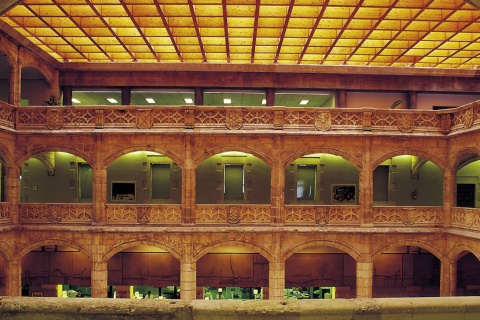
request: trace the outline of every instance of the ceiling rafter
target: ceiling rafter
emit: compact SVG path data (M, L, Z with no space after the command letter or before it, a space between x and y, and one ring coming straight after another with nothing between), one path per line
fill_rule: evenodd
M339 32L331 45L327 50L327 51L323 57L320 62L320 64L324 64L325 61L328 57L338 42L341 38L346 29L360 8L364 1L365 0L360 0L357 4Z
M296 0L290 0L286 16L284 20L284 22L281 34L277 48L275 55L274 62L275 63L277 63L282 47L286 32L293 8L295 1Z
M107 28L129 56L130 56L132 60L136 58L134 56L132 53L128 48L109 24L103 17L92 2L90 1L92 0L86 0L87 3L97 16Z
M377 57L381 55L381 54L393 41L397 39L402 32L419 16L434 2L434 0L430 0L426 2L428 3L424 3L423 7L421 7L419 11L412 17L398 30L396 34L392 36L390 40L386 42L382 48L376 52L374 56L372 58L367 64L368 65L372 63Z
M188 0L188 3L191 15L195 30L199 45L203 60L206 63L207 59L203 43L202 38L199 27L196 14L195 11L195 7L192 1L193 0Z
M166 17L158 1L159 0L153 0L154 3L162 21L164 25L168 35L175 50L178 57L181 62L184 62L184 60L176 42Z
M75 50L77 53L83 57L88 61L89 59L88 57L69 41L61 34L51 25L42 17L36 12L27 4L24 4L27 9L58 36L59 37ZM54 51L50 45L42 41L42 43ZM63 57L64 60L68 58L64 57Z
M330 0L325 0L325 1L319 13L306 41L301 53L300 54L297 61L297 64L300 64L303 58L303 57L308 49L311 41L316 31L319 24L322 19L326 9L328 6Z
M110 61L113 61L113 59L91 36L87 33L85 31L75 19L60 5L57 0L52 0L53 3L57 5L60 10L64 13L66 17L68 17L73 24L95 45Z
M253 37L252 42L251 57L250 62L254 64L255 58L256 44L258 28L259 19L260 5L260 0L256 0L255 8L254 23Z
M228 24L227 7L226 0L222 0L222 7L223 19L223 23L225 42L225 46L227 61L229 63L231 62L230 53L229 35L228 28Z
M455 13L455 10L459 10L466 3L464 2L460 2L456 7L455 9L450 11L447 15L443 16L440 21L437 22L429 31L435 30L436 28L444 22ZM412 43L409 48L402 53L397 56L392 62L391 65L393 64L403 57L407 51L408 52L411 49L422 40L426 37L428 33L424 33L421 37ZM432 49L430 52L434 51L440 45L437 45L436 48ZM446 42L445 41L445 40L441 42L442 43ZM424 55L428 57L428 54ZM418 62L417 60L415 63Z
M159 57L145 35L135 18L132 14L125 2L124 0L120 0L120 2L125 11L128 15L134 25L145 43L149 49L150 51L157 61L161 61ZM137 61L135 56L135 61Z
M363 37L357 45L352 51L346 59L345 62L348 63L348 62L356 53L363 45L367 39L369 39L371 35L377 28L383 20L392 10L392 9L396 7L400 0L394 0L381 16Z

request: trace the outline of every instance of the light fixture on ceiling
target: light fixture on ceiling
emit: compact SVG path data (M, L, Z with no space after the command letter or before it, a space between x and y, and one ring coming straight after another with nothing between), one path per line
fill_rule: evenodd
M193 104L193 99L189 98L184 98L185 103L189 104Z
M155 103L155 100L152 98L147 98L145 99L148 103L152 104Z
M81 101L75 98L72 98L72 103L81 103Z
M309 102L309 100L301 100L299 104L302 105L307 105Z
M112 98L107 98L107 102L108 101L113 104L114 103L118 103L118 101L116 99Z
M232 102L230 101L232 100L227 98L223 100L224 104L231 104Z

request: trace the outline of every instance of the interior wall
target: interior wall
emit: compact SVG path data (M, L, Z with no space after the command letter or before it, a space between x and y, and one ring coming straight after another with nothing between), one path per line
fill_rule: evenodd
M475 161L461 168L457 172L457 184L475 184L475 207L478 208L480 207L480 161Z
M441 107L457 107L461 106L480 100L480 94L445 94L423 93L418 93L417 98L417 109L426 110L432 110L434 106Z
M407 94L402 92L366 92L346 91L346 104L347 108L366 108L385 109L389 109L394 102L398 100L402 100L407 101ZM397 109L403 109L407 107L406 102L397 107Z
M9 99L10 83L9 79L0 79L0 100L7 103L9 102Z
M458 260L457 265L457 285L456 296L476 296L480 295L480 262L475 255L469 253L464 256Z
M39 79L23 79L21 85L21 100L28 100L28 106L40 106L44 105L44 101L48 100L50 96L52 89L45 80Z

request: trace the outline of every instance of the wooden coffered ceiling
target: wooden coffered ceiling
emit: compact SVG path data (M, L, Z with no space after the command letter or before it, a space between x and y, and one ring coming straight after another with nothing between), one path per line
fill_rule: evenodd
M4 13L0 19L60 62L85 62L89 63L108 62L257 64L268 65L332 65L476 69L480 64L480 11L473 1L455 0L83 0L25 0Z

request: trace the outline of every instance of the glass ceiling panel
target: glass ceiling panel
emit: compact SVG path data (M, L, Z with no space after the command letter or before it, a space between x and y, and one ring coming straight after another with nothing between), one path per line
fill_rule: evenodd
M84 62L168 62L203 63L207 62L226 63L296 64L363 65L401 66L403 61L413 67L450 68L478 69L478 55L473 50L480 44L480 10L466 1L438 0L427 1L409 0L336 0L324 1L300 0L294 1L284 0L90 0L26 0L4 14L0 19L59 61ZM433 51L448 51L435 53L438 59L427 59ZM372 52L360 53L364 48L376 48ZM409 57L414 51L416 56L412 64Z

